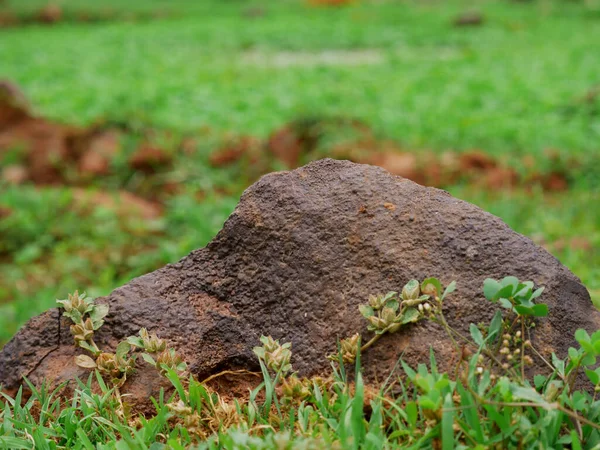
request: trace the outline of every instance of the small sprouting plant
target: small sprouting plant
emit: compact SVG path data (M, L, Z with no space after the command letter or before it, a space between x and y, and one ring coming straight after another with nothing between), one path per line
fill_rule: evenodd
M344 339L340 341L340 350L343 362L347 364L352 364L356 359L359 347L360 341L360 334L357 333L352 336L348 338ZM328 359L337 360L337 358L332 355Z
M104 319L109 311L108 305L96 305L93 299L76 291L69 295L67 300L57 300L57 302L64 310L63 316L67 317L73 321L70 330L74 338L76 345L90 352L93 357L83 354L75 357L75 363L82 368L97 369L101 375L108 378L114 386L120 386L126 381L126 377L134 371L135 365L135 356L129 356L130 346L127 342L121 342L114 353L104 352L99 349L93 338L95 333L104 323Z
M169 348L157 354L156 360L149 355L145 353L141 354L144 360L158 369L161 374L165 374L168 369L172 369L179 372L186 370L187 364L183 360L181 356L172 348Z
M508 276L501 280L497 280L489 278L484 281L483 288L484 296L493 303L498 303L505 309L514 314L513 320L495 321L501 328L494 327L495 335L501 336L497 346L491 351L486 347L487 356L492 356L495 360L505 370L520 368L521 379L525 380L525 366L533 364L531 356L526 354L531 347L531 341L528 337L529 329L535 326L534 318L539 317L545 317L548 313L548 306L543 303L533 303L543 293L544 287L534 289L534 283L530 281L521 282L516 277ZM475 338L480 335L474 331L472 326L471 336Z
M93 299L87 297L85 293L80 294L76 290L73 294L69 294L67 300L57 300L57 303L64 309L63 316L69 318L74 323L70 327L71 334L73 335L76 345L90 352L97 357L101 352L93 340L94 334L104 323L104 319L109 311L108 305L99 305L95 304Z
M297 378L299 377L295 374L284 379L283 379L281 387L283 404L299 404L311 396L312 381L310 380Z
M292 370L290 361L291 359L291 343L280 344L279 340L275 340L270 336L261 336L260 340L263 345L261 346L254 347L253 351L259 359L265 364L267 368L279 374L285 375Z
M483 290L486 298L494 303L497 302L503 307L521 316L543 317L548 315L548 305L541 303L535 304L534 299L538 298L545 289L542 287L534 290L534 283L530 281L521 282L515 277L510 276L500 280L496 280L488 278L484 282Z
M590 336L585 330L579 329L575 334L576 339L580 345L580 349L569 349L569 355L571 367L570 370L577 372L581 366L585 366L585 373L594 386L595 392L600 392L600 367L591 368L596 364L597 358L600 358L600 330L595 332Z
M139 336L131 336L127 338L128 342L135 347L139 348L149 353L156 353L164 351L166 348L166 342L158 337L156 334L150 335L145 327L139 330Z
M385 333L395 333L408 324L417 322L423 319L438 320L445 322L442 312L442 303L446 296L455 290L456 283L452 282L443 292L441 282L435 278L428 278L421 283L417 280L410 280L403 288L400 294L394 291L385 294L369 295L368 303L359 305L359 311L368 323L367 329L376 335L363 345L360 350L365 351L376 342ZM340 350L343 362L350 364L354 362L358 353L361 337L358 333L351 337L340 341ZM327 356L332 360L336 362L339 358L337 354Z
M135 355L129 357L130 345L126 342L121 342L117 347L115 353L105 352L101 352L94 361L89 355L78 355L75 359L76 364L81 367L91 369L97 369L101 375L108 378L114 386L122 386L129 374L133 373L135 366Z
M170 369L178 371L183 371L187 368L185 363L175 350L166 346L166 342L155 335L150 335L145 328L140 329L139 336L131 336L118 344L115 353L103 352L93 340L94 334L104 323L104 319L109 311L109 305L95 305L94 300L76 291L69 295L67 300L57 300L57 302L64 310L63 316L67 317L75 323L70 328L76 344L91 353L92 357L82 354L75 357L75 362L78 366L89 369L97 369L102 376L108 378L115 387L120 387L135 369L137 353L130 355L132 347L141 349L145 351L141 356L147 362L158 369L163 376Z
M558 380L554 380L550 377L542 379L538 377L538 382L541 384L553 383L557 390L563 390L570 394L574 386L581 369L583 369L587 377L594 387L596 393L600 393L600 367L595 367L598 358L600 358L600 330L595 332L591 335L586 331L582 329L578 329L575 334L575 338L581 347L577 348L569 347L567 358L561 360L553 352L551 366L554 370Z
M168 369L172 369L180 372L186 370L187 366L181 357L173 348L167 348L166 342L155 334L150 335L146 329L141 328L138 336L131 336L127 338L127 342L133 346L144 351L141 355L145 361L159 370L160 374L165 374Z

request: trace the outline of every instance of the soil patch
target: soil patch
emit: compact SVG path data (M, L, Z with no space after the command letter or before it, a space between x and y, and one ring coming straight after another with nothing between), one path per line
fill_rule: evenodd
M48 4L36 10L23 13L16 12L9 7L2 7L0 4L0 29L5 28L19 27L35 25L54 25L62 23L103 23L117 21L128 21L145 20L164 17L168 14L163 10L157 11L135 12L129 11L125 12L116 10L109 7L103 8L96 8L88 10L83 9L73 10L64 8L58 3L48 3Z
M173 194L176 190L163 175L172 168L173 152L183 148L184 139L171 139L168 147L157 144L167 134L151 130L131 130L121 124L106 122L100 122L88 127L77 127L63 124L35 115L20 89L10 81L0 81L0 90L0 182L16 185L29 182L39 185L66 185L80 188L91 186L112 190L119 189L132 191L118 194L131 204L133 196L143 197L135 201L140 204L146 201L161 202L166 194ZM126 182L135 176L138 181L134 184Z
M264 162L265 156L291 169L325 156L383 167L391 173L404 177L423 185L437 187L445 187L458 183L465 183L489 190L540 187L547 191L563 191L569 188L569 171L565 168L542 172L535 170L535 161L523 159L523 165L531 169L524 172L517 171L509 162L496 158L477 148L463 152L449 151L440 153L424 150L406 150L397 142L380 138L365 124L357 120L342 118L307 118L293 121L276 130L264 141L246 137L226 144L211 155L210 162L214 167L222 167L242 161L256 169L262 167L264 173L271 172L273 165ZM546 156L550 161L557 158L556 153L549 149Z

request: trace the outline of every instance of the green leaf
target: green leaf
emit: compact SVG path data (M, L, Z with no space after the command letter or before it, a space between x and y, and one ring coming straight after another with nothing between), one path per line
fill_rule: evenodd
M188 403L186 392L182 384L178 373L174 370L170 368L165 368L166 372L165 376L169 379L175 388L181 400L187 405Z
M385 308L388 308L395 312L397 312L399 308L399 303L397 300L393 299L389 300L388 300L385 305Z
M487 411L488 415L498 427L502 433L506 435L510 435L510 421L502 414L498 410L497 406L493 405L483 405L483 408ZM477 417L475 424L476 423L478 426L480 421L477 415L474 416ZM481 433L480 441L483 440L483 433Z
M513 295L514 289L512 285L508 285L503 287L498 291L494 297L494 299L498 300L499 299L508 299L512 297Z
M403 368L404 371L410 380L414 382L414 381L416 378L416 372L407 364L402 360L401 359L401 364Z
M582 340L580 343L581 348L585 351L592 354L596 353L596 351L594 347L590 341L586 341Z
M530 316L534 315L534 313L533 309L528 307L517 305L514 308L514 309L519 315L524 316Z
M580 355L579 350L578 352L576 348L570 347L568 350L568 355L571 360L575 360L574 361L579 359Z
M76 435L77 433L78 440L83 446L86 450L95 450L96 448L92 443L86 433L86 431L82 428L77 428L76 431Z
M454 404L452 398L452 396L449 392L444 399L444 408L442 414L441 439L442 437L442 450L452 450L455 448L454 441L454 432L453 428L454 422Z
M109 310L109 306L106 304L95 304L89 314L90 318L94 321L100 320L104 318L108 314Z
M544 398L544 397L532 388L515 385L511 385L510 389L514 397L519 399L533 402L538 404L542 407L546 409L551 409L550 405Z
M501 289L500 283L496 280L489 278L484 280L483 289L484 295L489 301L494 301L498 300L495 298L497 292Z
M508 299L504 298L500 298L499 301L500 305L505 308L508 309L513 310L513 306L511 302Z
M70 300L56 300L56 304L57 302L59 304L59 308L62 308L67 312L71 311L72 307L72 304Z
M503 317L501 311L497 310L489 326L488 331L488 335L485 341L488 342L493 342L498 334L501 332L502 326L502 321Z
M591 382L594 386L600 384L600 368L596 368L594 371L586 368L585 372L587 376Z
M565 376L565 361L558 358L556 354L552 352L552 364L561 376Z
M532 308L534 305L535 304L531 301L525 298L521 297L515 297L516 303L522 306L529 307L527 308Z
M547 379L545 376L539 374L534 376L534 384L537 389L541 389L545 383Z
M92 320L93 330L97 330L102 327L103 323L104 325L104 320Z
M90 352L95 355L96 355L100 352L99 351L95 349L92 345L87 342L83 341L80 341L78 345L82 348L89 351Z
M127 342L131 345L138 348L144 348L144 346L142 338L135 336L130 336L127 338Z
M592 366L596 364L596 356L593 354L588 353L584 355L581 361L581 364L584 366Z
M571 440L571 449L574 450L582 450L582 445L576 430L571 430L570 434Z
M441 391L450 385L450 382L448 378L444 375L441 378L435 382L434 387L434 388L439 390Z
M437 278L432 277L424 280L421 284L421 291L425 294L436 296L440 296L442 292L442 286L440 282Z
M507 286L511 286L512 288L512 292L516 291L519 285L519 279L513 276L508 276L506 277L500 281L500 283L503 288Z
M78 366L83 368L92 369L97 367L96 363L90 356L86 355L77 355L75 358L75 362Z
M406 413L407 417L407 421L413 430L416 427L418 418L418 408L416 402L412 401L408 401L405 406L404 411Z
M523 300L528 300L530 299L532 295L532 291L533 283L531 282L524 282L526 283L521 283L517 286L516 290L517 291L513 293L514 297L518 297Z
M33 449L31 441L24 439L13 437L0 436L0 440L1 448L16 450Z
M391 291L387 293L383 296L383 301L384 303L391 299L393 299L397 294L397 292L393 291Z
M401 317L401 324L405 324L413 322L417 322L420 314L417 308L414 308L410 307L412 308L407 308L404 312Z
M479 347L483 347L484 343L484 339L482 334L478 327L475 324L471 323L470 328L471 337L472 337L474 341Z
M360 304L362 305L359 305L359 311L363 317L367 318L372 316L374 315L374 311L372 307L368 305L364 304Z
M365 431L365 427L363 423L364 411L363 412L364 404L364 386L362 376L360 372L358 372L356 377L355 392L352 402L351 411L351 427L354 440L354 448L358 449L361 443L364 439Z
M420 292L420 286L418 280L413 279L408 282L402 289L402 297L404 300L413 299L418 299Z
M121 341L117 346L115 354L116 354L117 359L124 359L130 350L131 348L130 344L126 341Z
M456 281L452 281L446 288L442 296L441 300L443 300L450 294L456 290Z
M540 296L543 292L545 288L543 287L540 288L533 292L531 297L529 298L532 300Z
M156 362L153 358L152 356L147 353L142 353L141 355L144 360L145 361L151 365L154 366L156 366Z
M588 343L592 341L589 335L586 330L582 329L577 329L575 333L575 338L580 344L580 345L584 342Z
M532 307L533 315L537 317L544 317L548 315L548 307L547 305L542 303L543 304L537 304Z
M75 323L78 323L82 321L82 317L81 313L78 310L74 309L67 313L66 311L63 315L69 318Z
M440 407L441 400L440 396L436 398L436 394L439 395L438 391L431 391L429 394L420 396L418 399L419 404L423 409L436 410Z
M478 414L476 406L477 406L471 393L464 388L460 382L457 382L456 388L461 398L461 402L460 406L465 408L463 411L464 417L468 425L473 432L479 443L484 439L484 437L481 425L481 421Z

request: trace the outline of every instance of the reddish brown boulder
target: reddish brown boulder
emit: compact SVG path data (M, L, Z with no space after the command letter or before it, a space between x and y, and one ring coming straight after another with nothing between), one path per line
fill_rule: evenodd
M117 342L144 327L168 340L186 359L192 372L201 378L226 369L257 369L257 363L252 351L262 333L293 342L293 366L304 375L328 371L329 363L324 357L335 349L336 340L367 328L356 307L371 294L400 289L409 279L436 276L445 284L457 279L459 289L448 299L445 309L450 325L465 331L470 323L489 322L496 308L482 296L482 280L513 275L547 288L542 299L550 307L550 317L541 320L534 333L534 344L544 352L551 350L564 357L577 327L591 331L600 328L600 313L593 308L587 290L576 277L555 258L527 238L515 232L496 217L441 190L421 186L376 167L326 159L289 172L271 173L250 187L215 239L205 248L195 251L176 263L136 279L97 302L110 304L110 314L97 336L98 345L114 349ZM17 388L25 375L37 384L44 378L62 380L86 373L74 365L73 357L82 351L74 348L67 323L54 308L30 321L0 352L0 381L9 391ZM444 330L432 322L423 322L396 334L386 336L364 355L364 366L367 378L383 380L401 354L410 365L427 360L430 346L434 348L444 369L454 356ZM142 368L122 390L150 393L147 370ZM538 360L536 369L546 370Z

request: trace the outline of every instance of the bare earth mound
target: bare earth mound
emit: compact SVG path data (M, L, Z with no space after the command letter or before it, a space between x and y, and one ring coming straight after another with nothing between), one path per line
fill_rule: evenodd
M578 279L552 256L525 237L514 232L498 218L435 188L426 188L376 167L326 159L292 171L269 174L248 189L221 231L211 243L174 264L136 279L97 302L110 304L110 314L94 340L102 347L114 349L118 341L144 327L168 340L185 358L192 372L201 378L226 369L256 369L257 363L252 351L262 333L293 343L293 366L305 376L327 371L329 363L324 356L335 350L336 340L364 330L365 324L356 307L371 294L400 289L409 279L436 276L445 284L457 279L458 289L444 306L450 325L465 331L470 323L489 322L496 308L484 299L481 289L484 278L513 275L546 287L542 300L549 305L551 315L535 328L534 343L542 352L554 351L564 357L577 327L592 331L600 328L600 313L593 308L588 292ZM36 384L45 378L59 381L85 375L85 371L75 366L72 358L83 351L74 347L67 320L61 319L56 308L31 320L0 352L0 382L9 392L17 389L25 375ZM433 323L421 322L406 331L386 336L364 356L366 377L383 380L401 355L410 364L427 361L430 345L435 349L443 369L455 357L443 329ZM133 398L156 394L155 376L149 366L133 375L122 391L133 393ZM547 370L537 360L535 369L543 373Z

